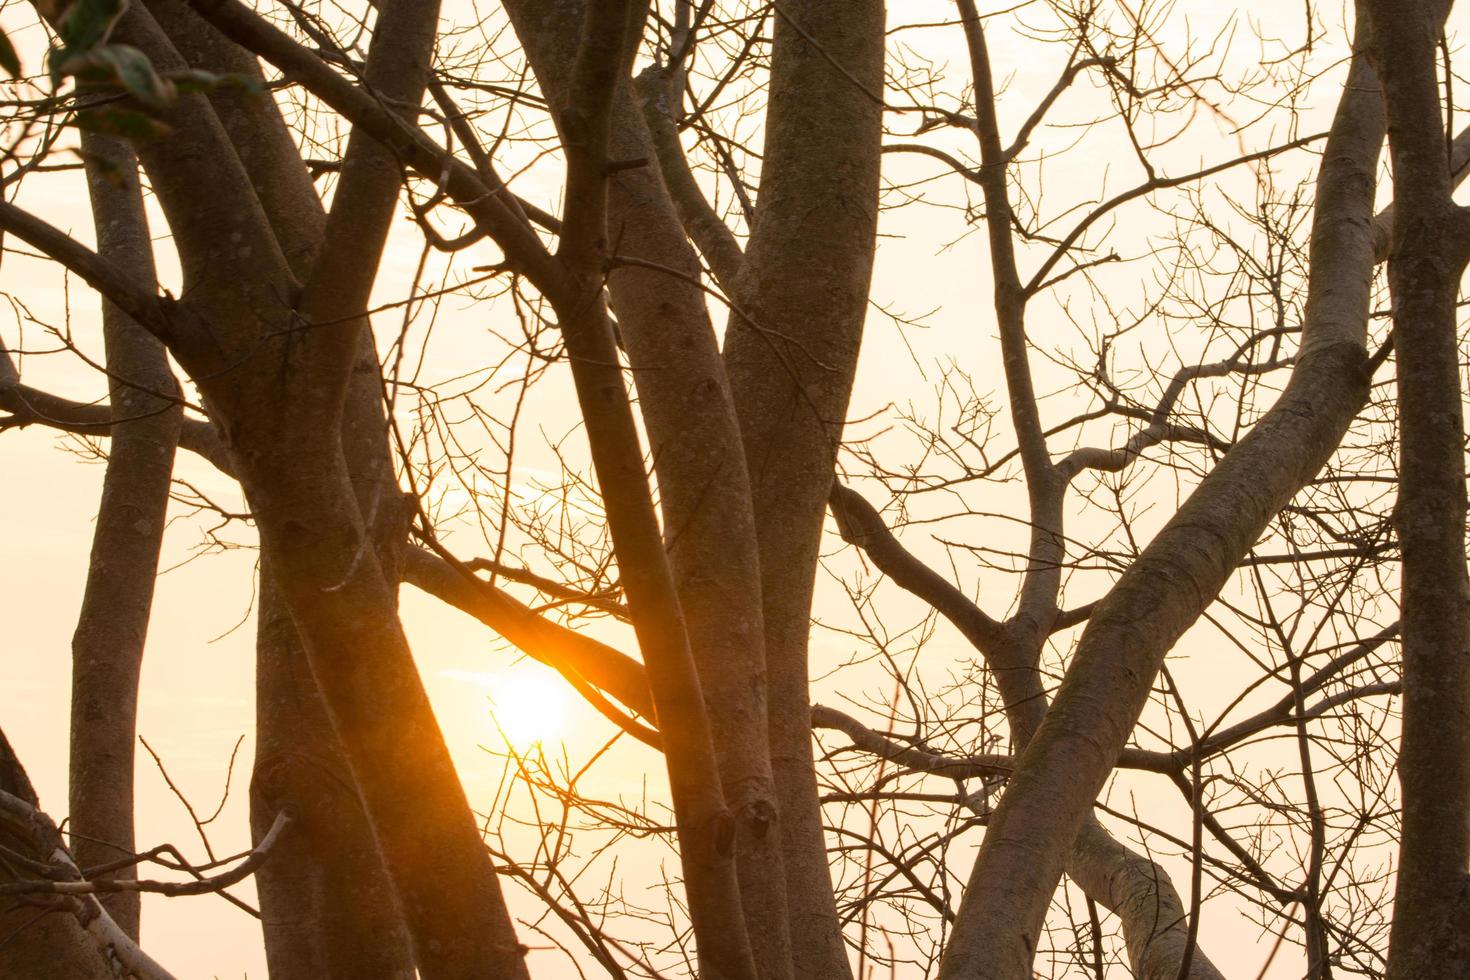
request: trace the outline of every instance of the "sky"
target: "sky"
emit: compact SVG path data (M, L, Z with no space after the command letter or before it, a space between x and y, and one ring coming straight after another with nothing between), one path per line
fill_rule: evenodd
M144 668L138 731L197 810L223 808L208 833L221 853L248 847L247 787L251 752L254 553L249 529L233 525L221 534L238 548L209 547L214 518L177 505L167 532ZM35 428L0 436L0 614L7 638L0 659L0 719L52 816L64 817L70 637L80 600L102 472L99 461L78 457L76 441ZM978 390L1001 389L983 239L964 224L955 178L927 182L938 170L928 161L889 156L884 175L930 202L887 212L851 418L855 434L880 434L908 407L929 412L941 364L951 362L972 372ZM522 660L478 623L406 587L402 616L432 701L473 805L488 808L502 785L504 739L494 719L522 750L539 736L550 755L585 760L611 736L609 726L542 667ZM144 945L179 977L264 977L264 964L255 922L219 898L166 899L144 898ZM0 286L14 301L0 308L0 336L11 349L36 350L54 345L40 324L69 325L83 350L100 351L95 299L39 262L8 249L0 266ZM451 297L432 324L413 325L426 379L449 379L492 355L507 308ZM1048 210L1137 180L1124 144L1102 138L1085 153L1059 156L1045 171ZM887 677L875 663L832 673L863 652L840 631L817 629L813 645L817 695L840 707L887 698ZM997 73L1006 80L1002 125L1011 132L1055 78L1061 56L1008 36L991 42ZM139 751L138 838L142 847L169 841L199 856L196 832L147 753ZM1206 917L1200 942L1232 976L1254 976L1267 958L1270 940L1238 915L1224 909ZM661 760L645 747L620 744L583 787L592 795L661 798ZM74 174L26 180L19 202L90 242L90 218ZM1259 59L1274 48L1248 36L1300 37L1301 6L1255 2L1239 5L1235 59ZM70 356L33 354L20 360L25 383L81 399L104 391L99 375ZM1235 137L1219 119L1204 119L1158 157L1172 173L1235 153ZM1231 693L1213 681L1218 640L1182 644L1176 675L1203 714ZM526 412L549 442L568 432L576 453L574 408L565 379L555 377L533 394ZM405 226L391 241L378 289L385 302L401 298L420 258L413 232ZM1031 325L1036 346L1086 356L1088 327L1054 309ZM1037 149L1066 147L1097 104L1096 89L1064 97ZM974 659L959 638L941 627L924 650L923 672L935 687ZM1144 205L1120 215L1119 246L1137 253L1167 233L1170 217ZM659 844L637 844L621 867L630 889L658 886L658 862L670 856ZM520 493L534 496L536 476L554 477L557 460L545 441L527 439L518 466ZM1038 356L1037 371L1045 412L1064 419L1077 398L1062 389L1069 374ZM821 580L817 614L848 622L841 576L858 574L851 555ZM1223 14L1214 3L1179 3L1167 29L1209 37ZM517 191L554 209L558 201L554 161L542 160L516 180ZM917 52L963 75L958 35L929 31L909 42ZM1114 790L1146 811L1181 816L1177 793L1133 781ZM181 453L177 474L225 501L239 494L204 462ZM1019 525L950 521L936 535L982 534L997 548L1016 537ZM944 19L952 8L934 0L893 0L894 24ZM1331 73L1302 106L1303 133L1326 120L1336 95ZM537 977L576 976L561 954L537 947L531 963ZM1130 266L1103 281L1125 305L1143 273ZM468 525L453 527L447 542L468 557L485 549ZM881 594L895 623L918 617L913 603L892 589ZM1019 486L995 488L984 510L1014 513ZM904 539L941 562L952 555L920 529ZM1171 509L1151 499L1139 502L1141 528L1156 526ZM28 67L39 63L39 36L33 31L15 35ZM1328 28L1319 67L1329 72L1342 31ZM540 914L524 891L512 890L513 910L525 920ZM507 846L533 846L530 830L506 827ZM1271 975L1292 976L1294 953L1284 949ZM1217 184L1250 197L1251 181L1236 175ZM601 636L632 650L627 633L603 623ZM1304 153L1283 168L1283 180L1312 163ZM164 280L178 275L160 238ZM237 743L240 749L228 795L224 794L229 761ZM1253 148L1266 131L1256 126L1241 137ZM896 428L874 445L901 447ZM920 325L899 322L879 309L922 319ZM992 583L1008 581L971 569L965 575ZM380 346L397 329L380 319ZM451 17L468 18L469 8L451 7ZM251 901L248 882L234 891Z

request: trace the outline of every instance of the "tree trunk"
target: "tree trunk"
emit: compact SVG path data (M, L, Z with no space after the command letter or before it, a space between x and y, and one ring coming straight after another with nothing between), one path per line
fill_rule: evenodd
M396 617L396 581L389 581L357 503L342 436L345 400L361 348L362 317L402 182L396 159L368 136L354 129L323 239L302 285L287 253L294 248L284 219L270 220L248 174L213 108L198 96L182 94L168 113L174 132L141 151L178 246L185 281L182 300L170 307L178 321L195 325L167 336L178 359L197 381L222 435L260 531L263 554L297 629L311 669L358 784L414 941L415 954L423 977L525 976L525 965L496 878ZM408 112L420 99L437 21L435 5L382 3L365 74L368 84ZM132 7L117 28L165 71L183 64L144 9Z
M792 977L785 879L767 733L766 675L758 557L750 495L736 419L716 338L699 284L700 267L656 170L646 167L620 172L608 182L608 220L619 256L661 267L627 266L609 276L610 299L636 380L640 411L648 431L659 490L665 540L710 722L723 790L735 821L735 847L743 911L749 935L762 937L753 947L759 976L773 980ZM561 7L520 1L506 4L519 37L551 104L564 108L584 4ZM653 149L628 84L620 85L612 107L611 156L615 159L652 159Z
M302 830L278 844L285 857L267 862L256 874L265 926L267 956L273 977L391 976L412 970L412 955L396 901L350 771L305 660L305 654L275 584L262 569L257 637L257 747L251 821L256 843L269 829L281 804L293 807ZM288 263L298 278L308 277L321 245L326 215L297 148L276 106L231 86L210 92L210 102L254 188ZM357 364L349 384L342 439L363 513L377 502L375 539L381 560L389 556L403 535L402 510L386 438L380 375L371 334L364 324ZM255 58L174 0L150 0L148 6L182 57L195 69L265 81Z
M1396 980L1438 980L1470 975L1470 904L1466 903L1470 862L1470 581L1466 575L1464 430L1456 302L1470 247L1470 222L1451 198L1451 178L1442 129L1436 49L1449 4L1437 2L1383 3L1368 3L1373 56L1383 82L1395 192L1392 241L1388 262L1398 380L1400 439L1399 494L1393 517L1402 550L1403 721L1398 769L1404 811L1387 975Z
M413 976L413 962L398 906L352 775L309 669L295 629L266 564L262 566L257 630L257 753L251 792L251 827L258 843L284 806L294 814L292 834L277 843L271 858L255 873L271 980L379 977L391 980Z
M724 353L751 480L760 553L772 760L781 824L795 970L797 977L836 980L852 975L836 912L811 746L808 648L811 607L822 528L864 323L876 239L884 46L884 4L878 0L806 0L777 7L761 185L749 245L732 295L742 312L731 315Z
M102 320L110 384L111 440L84 595L73 642L69 824L73 854L84 869L134 854L134 763L139 679L168 504L174 455L182 413L179 389L161 344L112 304L104 301ZM82 144L100 255L146 286L156 282L136 160L124 142L84 132ZM108 894L102 902L118 925L134 939L138 938L140 901L136 892ZM135 878L136 868L129 866L114 873L115 877Z

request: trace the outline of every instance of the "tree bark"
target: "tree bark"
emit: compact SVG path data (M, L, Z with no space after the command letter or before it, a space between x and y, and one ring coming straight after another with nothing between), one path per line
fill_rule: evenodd
M782 833L795 974L812 980L841 980L852 975L836 912L816 782L810 725L808 644L812 598L822 529L861 339L876 241L884 52L884 6L881 0L802 0L777 6L762 175L750 241L732 295L740 311L732 313L723 355L741 427L759 545L772 761Z
M256 874L268 964L272 980L377 976L390 980L413 977L413 962L396 895L387 876L357 786L310 671L295 628L266 562L262 564L257 628L257 752L251 791L251 827L258 843L284 807L294 815L291 835L277 843L271 857Z
M0 964L0 976L19 978L65 977L69 980L113 980L132 963L146 980L171 980L112 919L94 896L37 895L29 898L0 897ZM59 831L39 810L39 801L25 771L4 734L0 730L0 842L12 856L0 865L0 883L10 883L26 876L13 857L48 864L65 851Z
M1046 696L1036 664L1041 646L1029 621L998 624L957 588L906 550L883 522L877 511L858 493L839 483L832 489L831 508L844 540L862 549L877 568L903 588L922 599L952 623L983 657L995 675L1015 745L1024 747L1046 712ZM1088 816L1068 856L1066 871L1087 895L1119 917L1134 974L1151 980L1174 980L1179 977L1189 926L1182 901L1165 871L1154 861L1133 851L1112 836L1094 817ZM1203 951L1195 949L1183 980L1219 980L1221 975Z
M524 976L524 962L491 865L397 621L395 595L358 506L342 439L343 407L361 350L361 320L400 187L396 159L355 130L321 248L301 286L247 174L213 109L197 96L181 95L173 110L174 134L145 148L144 159L178 245L185 276L184 298L171 308L175 317L210 326L169 335L178 359L198 382L224 438L260 530L262 545L358 783L411 931L420 972L426 977ZM398 106L418 105L437 20L432 5L382 4L365 83ZM182 63L143 10L134 7L121 22L161 69Z
M1452 201L1450 164L1443 133L1436 50L1449 4L1441 2L1375 3L1366 4L1373 58L1383 82L1395 193L1392 240L1388 261L1398 386L1400 438L1399 494L1393 517L1402 550L1403 719L1398 769L1403 813L1388 972L1396 980L1445 980L1470 974L1470 903L1470 696L1470 581L1466 575L1464 430L1456 300L1470 249L1470 218Z
M775 980L792 975L785 878L767 732L766 673L759 564L750 491L736 418L715 333L699 285L700 267L656 167L646 166L617 173L609 181L607 223L619 260L647 263L620 267L609 276L609 297L636 381L640 412L647 428L659 491L665 542L709 718L723 791L735 821L735 849L744 917L749 935L762 937L753 947L759 976ZM517 1L506 5L545 94L558 112L568 109L568 81L584 4L552 5ZM652 159L654 150L626 79L613 96L609 153L614 160Z
M278 845L282 856L263 865L255 875L266 928L267 957L273 978L393 976L412 971L411 945L358 791L277 586L263 566L257 627L257 735L251 823L257 845L272 825L281 806L289 806L297 816L297 831ZM295 277L307 278L321 246L327 216L281 113L273 101L233 87L219 87L208 98L247 176ZM402 536L402 510L386 439L379 369L370 331L364 325L343 416L343 441L360 508L367 514L377 500L375 538L380 558L390 560ZM150 0L149 8L181 56L195 69L265 81L256 59L176 0Z
M110 863L134 853L134 768L139 680L167 511L174 455L182 413L179 387L170 370L162 344L111 303L103 301L102 319L112 416L110 448L81 609L73 641L69 823L73 852L82 868ZM156 282L136 159L124 142L88 133L81 140L100 254L145 286ZM114 893L101 899L114 920L130 937L138 938L140 903L137 893ZM114 877L136 877L132 866L117 871Z

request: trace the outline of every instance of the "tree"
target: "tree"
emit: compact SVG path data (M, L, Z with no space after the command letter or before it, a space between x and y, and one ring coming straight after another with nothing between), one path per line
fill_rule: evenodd
M1465 816L1467 786L1463 724L1470 706L1470 612L1463 527L1465 510L1464 428L1456 350L1456 302L1459 281L1470 258L1462 248L1464 213L1452 200L1450 164L1438 126L1429 124L1439 110L1434 39L1442 34L1448 5L1421 3L1399 12L1374 3L1367 10L1372 56L1383 81L1396 196L1393 243L1389 258L1401 425L1401 480L1395 520L1404 554L1402 584L1404 721L1399 767L1403 790L1404 822L1389 970L1395 976L1448 976L1464 969L1470 958L1463 939L1470 854L1470 823ZM1444 243L1437 253L1425 248L1434 235Z
M18 203L0 203L0 230L83 281L102 298L109 402L87 405L26 385L10 356L0 377L0 428L44 425L108 438L106 479L74 653L69 851L5 745L5 812L16 971L63 947L94 970L166 976L138 947L138 890L193 895L255 875L271 976L523 977L536 973L500 884L519 876L610 975L659 972L651 952L688 926L700 977L843 979L882 959L946 978L1004 978L1107 967L1113 916L1129 968L1142 977L1222 977L1240 967L1199 943L1205 903L1259 909L1261 927L1302 946L1306 974L1459 975L1467 955L1443 938L1463 914L1469 746L1433 734L1464 727L1464 471L1455 298L1464 265L1452 189L1470 162L1470 140L1446 135L1436 66L1446 7L1390 16L1368 3L1350 43L1307 8L1306 42L1244 74L1226 42L1175 38L1172 7L1054 3L1020 15L959 0L931 22L864 0L784 0L771 4L506 1L509 33L466 48L433 4L380 2L353 15L287 4L258 11L232 0L36 5L56 34L44 99L14 109L13 182L56 157L57 124L77 125L97 232L94 250ZM618 936L553 861L542 875L487 847L427 698L397 610L401 582L463 610L556 671L623 733L663 753L673 825L578 794L574 774L514 759L525 787L613 833L672 833L680 865L676 911L659 941ZM179 884L135 878L132 783L139 671L177 445L239 481L260 551L252 850L228 873L148 852L199 879ZM936 408L888 411L895 432L849 422L883 224L921 213L929 182L984 238L1003 401L977 390L968 351L939 373ZM401 372L415 306L468 294L518 329L504 351L528 365L512 400L426 388ZM553 522L511 492L522 403L567 371L580 418ZM894 686L884 723L814 703L813 614L884 658ZM1374 865L1397 845L1393 705L1404 695L1401 908L1386 949ZM1223 702L1165 665L1206 630L1243 652ZM1108 806L1130 771L1163 778L1187 806L1182 833ZM1113 152L1140 178L1118 193L1103 175L1044 204L1045 167L1087 153ZM377 305L387 243L406 212L424 245L408 299ZM945 691L930 691L918 654L939 628L969 644L975 666ZM1027 35L1059 71L1026 103L1005 92L1001 60ZM468 559L433 491L464 480L493 558ZM559 204L540 207L519 173L517 142L555 156ZM939 546L914 528L1006 511L1017 527ZM144 189L166 223L181 275L176 293L161 287ZM498 470L460 444L451 404L484 421ZM848 587L849 612L813 608L823 567ZM1206 160L1192 148L1203 124L1228 128L1236 148ZM1330 127L1309 136L1307 99L1336 84ZM1384 259L1394 303L1391 345L1373 314ZM1384 138L1393 161L1395 204L1376 211ZM522 545L564 574L550 578L506 559ZM628 624L620 642L593 638L597 616ZM430 254L442 254L447 286L421 285ZM26 928L27 903L45 903L55 928ZM1391 365L1399 371L1397 409L1376 393ZM1057 336L1070 317L1093 364ZM1263 738L1288 737L1290 774ZM813 728L848 740L818 756ZM1266 108L1240 123L1224 97ZM488 247L498 258L467 271L461 257ZM1126 224L1149 203L1157 217L1136 235ZM1316 79L1325 47L1346 72ZM850 547L824 557L824 526ZM1172 882L1160 841L1190 880Z

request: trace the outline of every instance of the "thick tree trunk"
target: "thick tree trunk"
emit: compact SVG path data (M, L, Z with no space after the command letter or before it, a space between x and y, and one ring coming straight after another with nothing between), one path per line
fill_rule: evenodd
M808 646L812 597L823 522L864 323L876 239L884 46L884 4L878 0L802 0L777 7L761 185L750 242L733 294L741 312L732 314L724 357L741 426L753 496L760 553L772 760L781 820L795 975L814 980L841 980L851 972L836 913L815 774L810 723Z
M280 805L291 805L303 830L279 844L286 856L266 863L255 875L266 925L264 938L273 977L392 976L413 969L409 942L353 778L305 660L305 654L275 584L263 572L257 635L257 751L251 822L257 844L272 825ZM209 93L211 104L245 170L293 274L306 279L321 245L326 215L286 124L275 105L230 86ZM371 335L365 326L344 412L343 443L363 514L378 504L374 521L380 558L388 558L402 536L402 513L386 437L379 372ZM190 67L265 81L256 59L175 0L150 0L149 9Z
M315 441L299 432L281 438L267 436L263 447L235 445L235 456L261 535L270 571L278 582L362 794L412 935L419 967L424 977L525 976L524 962L491 865L396 618L393 588L385 579L359 519L345 464L329 432ZM264 421L247 416L235 425L243 433ZM351 796L342 796L332 806L347 809Z
M197 381L223 436L260 531L263 549L359 787L411 933L423 977L525 976L525 965L491 865L396 618L396 582L389 582L359 509L341 435L346 395L361 348L361 321L400 188L397 160L367 136L354 130L329 219L303 289L286 254L293 242L270 219L214 108L197 96L182 95L170 111L174 134L145 147L142 154L178 245L186 285L174 315L207 326L168 335L179 360ZM382 3L366 71L366 83L405 111L419 102L437 21L432 5ZM117 28L165 71L183 63L146 12L134 6Z
M229 144L244 170L293 275L304 282L321 245L326 215L315 186L277 103L239 86L223 85L209 91L208 102L228 138ZM249 79L264 89L267 82L256 58L202 19L181 0L146 0L147 7L176 52L191 68Z
M356 784L309 670L297 633L266 564L262 566L257 629L257 752L251 792L251 825L258 843L284 806L293 813L293 833L276 844L272 857L256 875L271 980L383 977L388 980L413 976L413 963L396 896L389 882Z
M110 384L111 442L83 600L73 643L69 825L73 852L82 868L114 862L135 852L133 798L138 686L168 503L173 462L182 413L179 391L162 345L112 304L104 301L102 320ZM100 255L146 286L156 281L136 159L125 143L84 132L82 144ZM140 896L124 892L106 896L102 902L118 925L136 940L139 928ZM137 871L130 865L114 875L133 878Z

